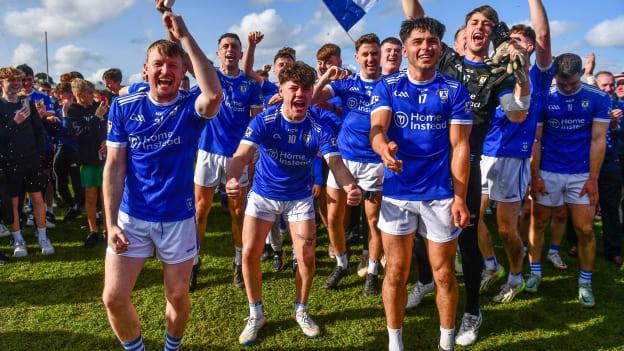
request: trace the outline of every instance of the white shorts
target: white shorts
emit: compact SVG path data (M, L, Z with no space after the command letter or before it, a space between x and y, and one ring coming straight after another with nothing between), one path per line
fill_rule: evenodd
M197 230L195 218L193 217L180 221L172 222L151 222L138 219L120 211L118 215L118 225L123 231L129 242L127 251L118 255L127 257L142 258L152 257L155 249L157 258L165 264L177 264L194 258L198 253ZM109 246L107 250L108 253L115 254Z
M461 228L456 228L453 223L451 208L453 202L452 198L439 200L421 201L413 201L399 200L386 197L382 197L381 208L378 223L378 228L388 234L402 236L410 234L417 231L424 238L439 243L448 242L457 238L461 232Z
M221 184L226 184L227 171L231 161L231 157L209 153L199 148L197 156L197 160L195 168L194 183L201 186L208 187L215 187ZM239 181L241 187L245 187L249 185L247 167L245 167L242 175Z
M552 207L557 207L566 204L574 204L589 205L590 203L588 195L584 193L583 198L579 196L581 190L585 183L589 178L589 173L573 174L566 174L556 173L540 170L540 176L544 182L545 194L538 194L536 200L540 205Z
M354 178L358 186L364 191L378 192L382 190L383 182L384 168L383 163L365 163L343 159L345 165ZM331 170L330 169L327 181L327 186L336 189L343 189L338 184Z
M245 214L263 220L272 222L276 220L278 215L282 215L286 222L294 222L315 219L314 205L312 195L308 198L297 200L284 201L268 199L252 191L248 196Z
M482 156L480 163L482 182L482 195L488 195L491 200L501 202L518 202L522 201L529 185L530 177L530 160L525 158L499 157Z

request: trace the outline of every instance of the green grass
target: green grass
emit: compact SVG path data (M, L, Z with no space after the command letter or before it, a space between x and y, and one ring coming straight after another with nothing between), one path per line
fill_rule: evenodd
M119 345L109 325L100 297L103 281L104 243L93 250L86 250L82 246L86 231L78 229L85 219L80 218L69 224L62 224L48 232L56 248L56 255L45 257L40 254L31 228L24 230L30 255L24 259L14 259L10 264L0 267L0 350L119 350ZM522 293L511 304L499 305L490 301L497 291L496 287L482 297L484 319L479 342L470 350L624 350L624 274L601 257L602 241L598 238L599 249L593 284L597 303L594 309L583 309L576 300L578 263L566 255L567 247L564 241L562 256L569 266L566 272L555 271L548 262L544 264L544 280L537 294ZM338 291L327 291L321 286L335 263L327 257L327 235L322 230L317 251L317 272L308 309L323 331L318 339L306 339L292 318L292 302L294 298L293 276L290 269L277 273L270 272L270 262L263 263L264 283L263 299L268 322L253 350L331 350L335 349L382 350L387 347L386 327L381 297L362 297L363 280L352 274L344 279ZM198 289L191 294L192 314L184 337L183 350L222 350L239 349L238 336L245 324L244 318L248 315L245 293L231 284L232 241L229 232L229 219L216 206L209 219L209 232L200 253L203 263ZM164 338L164 302L161 264L155 260L149 260L138 281L133 298L142 322L142 332L149 350L162 350ZM408 311L404 324L404 342L408 350L434 350L439 335L437 313L431 295L416 309ZM500 239L494 235L497 252L502 261L505 257ZM1 239L0 250L6 253L12 252L8 239ZM354 256L350 261L352 272L360 257ZM459 315L462 310L463 296L460 300ZM352 251L359 253L359 246Z

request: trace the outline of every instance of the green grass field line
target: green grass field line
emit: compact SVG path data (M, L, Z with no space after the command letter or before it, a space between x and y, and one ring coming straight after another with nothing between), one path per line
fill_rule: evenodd
M31 227L24 230L30 256L0 267L0 351L102 350L120 350L119 346L109 325L102 302L104 242L91 251L81 247L87 231L79 227L86 220L81 217L68 224L62 223L48 233L56 248L56 255L44 257L40 253ZM472 347L456 349L485 350L624 350L624 273L602 258L600 230L597 226L598 250L593 286L597 303L594 309L583 309L577 301L578 261L567 256L565 239L562 248L562 256L569 266L568 271L558 272L546 261L543 266L544 279L537 294L522 293L510 304L501 305L491 302L499 286L494 287L481 298L484 319L479 342ZM321 328L321 337L307 340L292 317L292 304L295 297L290 248L287 244L287 269L279 273L271 273L270 262L263 262L264 282L263 301L268 324L262 331L253 350L384 350L387 346L386 327L381 297L363 297L362 292L364 281L354 273L362 246L354 246L350 266L352 273L342 281L339 290L327 291L321 286L335 263L327 257L327 234L321 229L317 251L317 270L308 310ZM198 289L191 294L192 313L183 342L183 350L238 350L238 336L244 326L248 311L244 292L231 284L233 251L228 219L216 204L208 222L208 232L201 251L202 266ZM139 279L133 297L142 322L142 333L149 350L162 350L164 343L164 301L161 264L155 260L149 260ZM404 341L407 350L435 350L439 332L437 315L432 294L417 308L408 311L404 325ZM500 261L508 267L500 238L494 233L496 249ZM0 250L6 254L13 253L8 238L0 239ZM409 289L415 281L411 276ZM461 297L459 312L463 311ZM490 230L494 228L489 218Z

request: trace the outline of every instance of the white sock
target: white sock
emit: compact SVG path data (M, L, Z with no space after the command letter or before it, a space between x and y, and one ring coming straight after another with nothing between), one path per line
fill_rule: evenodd
M389 345L388 347L389 351L402 351L404 350L403 346L402 337L402 328L398 329L393 329L389 327L387 327L389 339Z
M336 256L337 266L341 267L346 269L348 267L348 263L346 251L342 253L336 253Z
M46 227L42 227L44 228L37 228L37 232L38 240L41 241L47 239L46 231Z
M21 230L18 230L14 232L11 232L13 236L14 241L24 241L23 237L21 233Z
M238 247L235 246L235 254L234 263L237 265L242 265L242 248Z
M442 349L446 350L450 350L453 349L454 345L454 328L450 329L446 329L440 326L440 340L439 345Z
M521 272L520 273L516 273L510 272L508 276L508 278L507 283L512 286L515 287L516 287L522 284L523 278Z
M296 302L298 301L295 301L294 306L294 313L295 315L300 312L304 312L307 311L307 304Z
M54 207L50 206L46 208L46 212L51 215L53 215L53 208Z
M369 259L368 264L368 274L378 275L378 273L379 261L377 260Z
M263 302L259 301L254 303L249 303L250 315L250 317L257 319L264 319L264 317L262 307L262 303Z

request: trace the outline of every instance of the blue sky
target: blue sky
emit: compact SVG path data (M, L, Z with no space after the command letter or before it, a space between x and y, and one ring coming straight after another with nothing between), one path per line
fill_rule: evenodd
M63 72L76 69L92 80L97 80L104 69L117 66L124 71L124 82L140 73L147 46L155 40L165 36L159 13L154 10L152 0L0 0L0 36L3 48L0 52L0 66L12 65L27 62L37 71L45 71L43 31L47 30L49 37L49 71L55 79ZM177 0L173 10L182 15L203 50L213 59L218 36L228 30L244 34L253 29L259 29L266 33L264 41L258 46L256 64L271 63L273 54L283 45L297 48L298 58L313 64L316 49L325 42L333 42L342 46L344 63L354 65L353 44L319 0L231 0L225 1ZM597 54L597 68L624 72L624 0L599 0L590 2L579 0L543 0L550 19L554 53L574 52L584 57L592 51ZM453 33L463 22L464 16L471 8L487 3L496 8L502 20L510 24L530 21L527 0L492 0L488 2L467 0L422 0L422 4L429 16L439 19L447 26L446 42L450 42ZM380 0L367 16L350 31L353 37L374 31L381 39L387 36L397 36L400 23L403 18L399 0ZM242 38L245 47L246 35Z

